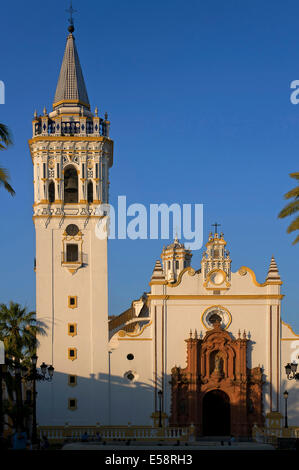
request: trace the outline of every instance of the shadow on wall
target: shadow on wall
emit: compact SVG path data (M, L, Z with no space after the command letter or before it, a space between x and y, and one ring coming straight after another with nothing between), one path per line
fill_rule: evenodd
M92 376L88 378L70 374L66 374L55 371L53 381L40 383L37 387L37 421L39 425L64 425L68 423L74 425L94 425L98 423L106 425L126 425L130 423L136 425L152 425L151 415L154 411L154 387L131 377L122 377L99 373L98 377Z

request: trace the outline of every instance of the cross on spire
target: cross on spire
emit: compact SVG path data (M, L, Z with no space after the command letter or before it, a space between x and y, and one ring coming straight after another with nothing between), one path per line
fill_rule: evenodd
M71 32L73 32L74 28L73 13L77 12L75 11L77 10L73 9L72 4L72 0L70 0L70 5L69 9L65 10L70 14L70 16L68 20L70 24L69 31ZM72 31L71 30L72 28Z
M217 230L219 226L220 228L221 224L215 223L211 225L215 227L215 233L217 234L218 233Z

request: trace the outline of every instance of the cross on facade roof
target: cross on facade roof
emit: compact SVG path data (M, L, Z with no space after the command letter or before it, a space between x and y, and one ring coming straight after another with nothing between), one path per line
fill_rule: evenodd
M211 225L215 227L215 233L219 233L217 232L217 228L221 226L221 224L215 223Z

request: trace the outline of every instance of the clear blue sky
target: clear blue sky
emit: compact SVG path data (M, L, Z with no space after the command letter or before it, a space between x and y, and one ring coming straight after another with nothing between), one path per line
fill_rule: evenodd
M295 106L290 103L290 82L299 78L299 3L294 0L279 1L187 0L120 0L79 2L74 0L77 45L92 108L97 104L101 113L107 110L111 121L111 136L115 142L114 164L110 177L111 202L115 202L118 195L126 195L129 203L204 203L205 237L214 221L220 222L228 242L235 272L242 264L254 269L260 282L264 282L271 256L275 255L284 284L283 318L299 331L298 271L299 247L290 245L294 237L285 234L289 220L277 220L277 214L284 204L283 194L295 185L288 174L299 169L299 105ZM8 123L14 134L14 148L0 154L2 164L9 168L16 193L14 200L1 189L1 243L2 247L0 301L5 302L11 299L35 308L34 246L32 166L27 141L31 136L31 120L35 109L51 108L66 39L68 1L64 0L45 2L34 0L28 2L1 2L1 58L0 79L6 83L6 104L0 106L0 122ZM148 283L155 261L160 254L164 241L111 241L109 247L110 314L118 314L149 288ZM194 254L193 267L199 268L202 250Z

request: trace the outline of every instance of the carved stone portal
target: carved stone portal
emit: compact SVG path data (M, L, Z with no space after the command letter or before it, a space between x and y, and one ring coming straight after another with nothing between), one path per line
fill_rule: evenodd
M172 372L172 404L170 421L171 425L185 426L194 423L198 435L218 435L231 434L235 436L251 436L251 430L254 424L263 426L262 401L262 371L260 367L248 369L246 360L248 340L245 333L237 339L233 339L229 333L221 328L219 321L216 321L212 330L207 331L204 339L199 339L196 335L186 340L187 346L187 368L173 367Z

